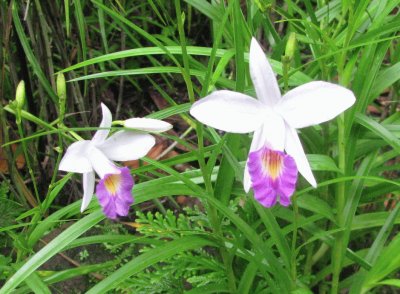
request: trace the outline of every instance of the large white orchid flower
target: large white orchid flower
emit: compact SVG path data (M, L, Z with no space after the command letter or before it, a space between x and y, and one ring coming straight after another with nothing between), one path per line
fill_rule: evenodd
M254 132L249 155L244 174L244 188L247 193L251 187L254 189L255 197L260 203L267 207L274 205L278 197L281 204L286 206L290 204L290 197L294 191L297 178L297 169L313 187L317 185L297 133L296 129L321 123L330 120L351 106L356 101L352 91L338 85L321 81L309 82L294 89L282 96L274 73L258 42L253 38L251 42L249 58L250 73L256 92L258 100L243 94L226 90L216 91L193 104L190 113L202 123L221 130L234 133L243 133Z
M96 194L105 214L110 218L114 219L119 215L124 216L128 214L130 204L133 202L131 191L133 184L133 179L128 169L116 166L113 161L123 161L139 159L147 154L150 149L154 146L155 140L152 135L141 132L129 131L121 130L108 137L112 121L112 116L110 111L105 104L101 104L103 118L100 125L92 140L85 140L76 142L69 146L59 165L59 170L79 173L83 173L83 187L84 193L81 208L81 212L85 211L91 200L94 192L95 180L95 171L101 179L96 190ZM125 121L125 126L139 130L146 131L162 132L168 130L173 127L169 123L154 119L140 118L134 118Z

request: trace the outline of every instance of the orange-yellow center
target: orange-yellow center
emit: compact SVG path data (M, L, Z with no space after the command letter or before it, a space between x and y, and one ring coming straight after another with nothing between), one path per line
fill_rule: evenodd
M116 195L119 185L120 185L121 177L119 174L114 174L107 176L107 177L104 182L107 190L112 196Z
M279 176L280 176L282 170L283 164L283 159L282 155L272 150L267 150L269 151L264 152L262 156L262 161L264 172L266 173L274 180Z

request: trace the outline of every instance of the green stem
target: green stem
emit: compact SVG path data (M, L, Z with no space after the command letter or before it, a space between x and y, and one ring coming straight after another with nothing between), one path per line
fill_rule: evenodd
M198 157L199 166L203 176L206 189L206 193L211 197L215 197L213 188L211 182L211 175L208 171L204 156L203 126L199 124L197 126L198 146L199 150ZM232 267L231 263L231 259L227 250L224 244L221 244L219 250L226 270L228 282L228 286L231 293L236 293L236 289L235 276ZM210 223L213 230L220 240L224 240L222 229L221 231L220 221L218 216L217 209L206 200L206 210L209 217Z
M340 273L342 268L343 254L345 250L345 237L344 232L338 232L336 236L332 254L332 270L333 272L331 294L335 294L339 292ZM344 114L342 114L337 118L338 124L338 133L339 155L339 169L344 172L346 171L346 152L345 135ZM346 187L345 182L339 182L338 184L336 197L337 215L337 223L340 229L345 226L345 218L344 213L345 199Z
M48 193L46 197L49 196L53 186L56 179L58 168L64 151L63 146L62 136L59 132L58 134L58 147L57 151L58 153L56 161L54 168L54 172L51 179L49 186ZM63 126L63 124L61 123L57 126L61 129Z
M292 250L291 259L291 268L292 284L294 289L296 288L297 272L297 263L296 265L297 260L296 249L298 230L298 222L299 212L297 202L296 195L293 195L292 199L293 209L293 228L292 239L291 252ZM283 72L284 88L286 93L289 88L289 75L288 75L290 68L291 61L292 57L288 55L285 55L281 57L282 62ZM292 50L287 50L292 52L291 55L293 55L294 49L294 41L292 41ZM288 49L288 45L287 48Z
M58 74L57 79L57 93L59 100L59 119L57 125L59 130L64 127L64 119L66 107L66 88L67 90L65 78L63 74ZM58 168L62 157L63 151L63 146L62 133L58 132L58 153L56 162L51 180L49 186L48 192L46 196L46 200L47 200L53 187L54 183L56 179ZM44 207L45 210L49 207Z
M32 182L36 199L38 204L41 204L40 200L36 181L35 176L33 172L32 166L27 146L26 145L26 141L22 140L21 143L25 158L28 169ZM19 134L21 139L25 138L24 137L24 133L22 127L21 111L20 110L16 110L16 120L18 131Z
M190 102L193 103L195 102L193 85L191 79L190 73L189 56L187 53L186 44L186 42L184 30L184 26L182 18L184 15L181 11L180 0L175 0L175 5L177 22L180 41L180 42L182 49L182 55L184 66L183 72L183 77L187 87L189 99Z

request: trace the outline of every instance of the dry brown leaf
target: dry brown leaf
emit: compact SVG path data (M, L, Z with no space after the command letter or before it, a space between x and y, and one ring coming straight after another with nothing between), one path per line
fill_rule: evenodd
M168 147L168 142L165 140L163 140L158 143L151 149L147 155L147 157L151 158L152 159L157 159L160 154ZM123 162L124 166L126 166L134 169L140 167L139 160L130 160L132 161L127 161ZM147 165L146 161L142 163L145 165Z
M7 173L9 172L8 167L7 158L6 160L5 152L4 148L0 147L0 172L8 174ZM15 161L16 165L18 169L22 169L25 165L25 159L22 153L21 153L16 156ZM14 156L18 146L16 144L12 144L11 147Z

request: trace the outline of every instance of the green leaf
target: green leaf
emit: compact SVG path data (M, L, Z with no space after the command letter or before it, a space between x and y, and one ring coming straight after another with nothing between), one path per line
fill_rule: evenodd
M398 214L400 210L400 203L398 203L395 208L391 211L386 220L375 239L366 256L365 255L365 260L373 264L374 264L381 254L384 247L384 245L391 233ZM364 285L369 283L366 281L367 273L365 270L359 270L361 271L353 276L355 280L352 284L350 289L350 293L359 293Z
M383 70L379 73L377 78L374 83L371 92L373 97L378 97L383 91L391 86L400 79L400 62L397 63Z
M383 250L381 255L378 257L377 261L371 269L366 275L365 279L366 285L365 283L362 289L362 293L367 292L370 288L374 287L379 283L381 279L385 278L388 275L400 268L400 256L398 252L400 245L400 235L397 235L391 242L388 247Z
M289 245L281 228L280 227L271 211L271 210L266 209L257 202L258 201L253 200L254 207L255 207L262 221L263 222L268 233L277 247L282 258L285 264L288 269L291 267L291 263L292 253L290 249Z
M186 113L190 110L191 104L189 103L179 104L181 105L172 106L167 108L150 114L145 117L159 119L164 119L174 115L185 113Z
M238 293L244 294L249 293L253 285L254 280L256 276L258 268L258 265L254 262L250 262L247 266L240 280L240 282L238 288Z
M28 287L36 294L51 294L51 292L49 288L46 285L40 278L36 273L32 273L30 276L25 279L25 281Z
M374 133L376 135L382 139L399 153L400 153L400 140L391 132L387 129L384 125L380 124L371 118L367 117L367 116L357 112L356 117L356 122L357 122Z
M98 264L86 265L81 265L78 267L64 270L55 272L51 275L44 278L44 280L47 284L51 284L60 282L79 276L88 274L93 272L105 270L106 269L114 266L118 264L119 260L117 259L115 260L114 260Z
M377 227L383 226L389 215L389 212L376 212L372 213L366 213L355 216L351 227L352 230L358 230ZM395 225L400 223L400 218L398 215L394 221Z
M336 222L332 207L326 202L322 199L318 197L308 194L304 194L306 195L302 195L297 198L297 202L299 207L313 212L322 215L333 222Z
M214 195L223 203L228 204L230 198L233 185L235 178L235 171L233 167L232 169L231 162L224 155L222 157L214 190ZM228 146L234 155L239 155L240 139L240 135L236 134L226 134L226 146Z
M62 73L67 72L75 69L94 64L122 58L155 55L165 54L170 55L182 55L182 50L181 46L163 46L162 48L156 47L151 47L131 49L113 53L107 54L87 60L69 67L59 72ZM186 49L188 55L210 56L212 53L212 48L207 47L187 46ZM300 85L308 82L312 80L311 78L302 72L298 71L289 76L290 83L294 85ZM231 49L217 49L215 52L215 57L226 58L230 59L234 51ZM269 60L274 71L278 73L282 73L282 63L271 59ZM244 53L244 59L247 63L249 60L249 53ZM205 75L204 70L201 75Z
M216 22L220 22L222 17L222 13L219 8L215 5L210 4L208 1L202 0L183 0L187 3L194 7L202 13L212 20Z
M312 169L312 170L319 171L328 171L337 172L341 173L341 171L337 166L333 159L330 157L326 155L314 154L307 154L307 158L309 162Z
M104 218L102 212L98 211L87 216L75 223L55 238L43 248L22 265L17 271L5 284L0 290L0 294L5 294L9 293L25 280L28 277L38 268L56 254L64 249L65 247L82 234L88 230Z
M385 285L392 286L400 288L400 279L389 279L382 281L376 284L381 285Z

